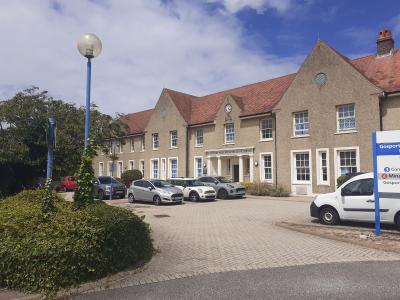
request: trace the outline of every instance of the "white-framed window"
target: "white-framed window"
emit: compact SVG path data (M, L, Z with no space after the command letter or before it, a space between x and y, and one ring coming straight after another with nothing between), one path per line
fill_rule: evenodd
M178 177L178 159L176 158L169 158L169 176L170 178L174 178Z
M354 104L347 104L345 105L337 106L337 131L340 132L351 130L355 130L356 128L355 106Z
M177 148L178 146L178 134L177 130L172 130L174 131L170 131L170 147L173 148Z
M266 153L260 153L260 179L263 181L272 182L273 180L273 153L269 152L264 152Z
M233 144L234 142L234 123L227 123L229 124L225 124L225 144Z
M201 157L195 157L194 160L194 176L195 178L203 176L203 158Z
M260 120L260 140L268 140L272 139L273 136L272 133L273 120L270 118L266 118L268 119L264 119Z
M153 133L152 136L152 142L153 150L157 150L159 147L159 137L158 133Z
M294 150L296 151L291 151L292 159L292 183L303 184L310 184L312 180L312 175L311 154L311 150Z
M129 170L133 170L135 167L135 161L133 160L129 160L128 164Z
M98 172L99 176L103 176L104 174L104 164L103 162L99 162L99 170Z
M135 150L135 146L134 139L133 136L130 140L130 152L134 152Z
M351 146L349 147L342 147L334 148L334 155L335 177L335 183L337 178L341 176L346 174L360 172L360 163L359 146Z
M204 133L203 128L196 128L195 137L195 142L196 140L195 145L198 147L203 146L204 140Z
M123 172L123 161L118 161L117 175L118 179L119 177L120 179Z
M293 127L294 125L293 132L294 136L300 136L309 135L309 120L308 111L303 111L301 112L297 112L293 113Z
M244 161L244 175L250 175L250 158L245 158Z
M141 136L141 151L143 152L145 149L145 135Z
M123 153L123 146L120 140L116 140L115 143L115 153Z
M151 159L151 177L155 179L158 179L159 177L159 160L158 158L156 159Z
M108 161L108 168L107 170L108 176L112 176L115 174L113 174L114 172L113 167L113 163L112 161Z
M325 148L323 149L316 149L317 169L317 184L320 185L330 185L329 164L329 149Z
M339 172L339 176L358 172L357 159L357 154L356 150L346 150L342 151L339 151L338 154L339 161L339 166L338 170Z
M143 178L145 174L145 162L144 160L140 160L139 163L139 169L142 174Z

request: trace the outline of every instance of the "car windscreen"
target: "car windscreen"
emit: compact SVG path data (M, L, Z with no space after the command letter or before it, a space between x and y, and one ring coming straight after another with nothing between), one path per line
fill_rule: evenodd
M156 187L159 188L168 187L172 187L175 186L170 183L166 181L162 180L153 180L149 181Z
M216 177L217 180L222 183L232 183L232 181L231 180L224 177Z
M69 180L72 181L76 181L76 177L69 177Z
M119 182L113 178L109 177L99 177L98 179L101 185L102 184L111 184L111 180L112 178L112 183L115 184L119 184Z
M202 181L196 180L188 180L184 182L187 186L193 187L198 186L204 186L204 183L200 182Z

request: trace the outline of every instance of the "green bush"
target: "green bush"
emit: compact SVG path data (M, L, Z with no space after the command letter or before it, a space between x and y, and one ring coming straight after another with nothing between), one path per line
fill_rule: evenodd
M134 265L151 257L153 250L149 226L140 217L122 208L112 207L100 202L90 203L78 209L74 203L64 201L56 194L52 194L54 202L54 210L50 215L47 222L43 222L41 209L42 203L43 191L24 191L15 196L0 201L0 287L16 289L33 292L53 293L59 289L74 286L85 281L97 279Z
M270 184L263 182L254 182L256 183L249 184L247 187L246 192L251 195L262 196L282 197L286 197L290 195L291 194L282 187L275 187Z
M138 180L143 178L142 174L139 170L135 169L131 170L124 171L121 175L121 181L128 187L131 185L132 181Z
M346 175L342 175L338 177L337 180L337 186L338 188L344 183L348 180L348 176Z

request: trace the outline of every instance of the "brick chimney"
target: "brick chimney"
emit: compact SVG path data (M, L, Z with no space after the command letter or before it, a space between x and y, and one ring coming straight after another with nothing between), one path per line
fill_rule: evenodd
M394 40L393 40L391 31L387 29L383 29L385 30L380 31L378 35L377 44L377 56L383 56L392 54L394 49Z

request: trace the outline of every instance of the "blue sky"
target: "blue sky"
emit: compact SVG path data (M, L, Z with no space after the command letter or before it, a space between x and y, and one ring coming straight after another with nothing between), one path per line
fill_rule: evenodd
M99 0L20 0L16 1L0 1L0 35L2 39L0 50L0 100L7 99L22 89L35 85L48 91L51 95L80 105L84 105L85 89L85 62L76 49L76 43L80 35L87 32L92 32L99 36L103 43L103 52L93 63L92 99L102 111L112 115L137 111L153 107L164 87L198 95L202 95L283 75L296 71L319 37L343 54L352 58L374 53L377 33L384 28L392 29L395 40L400 40L400 6L397 1L325 0Z

